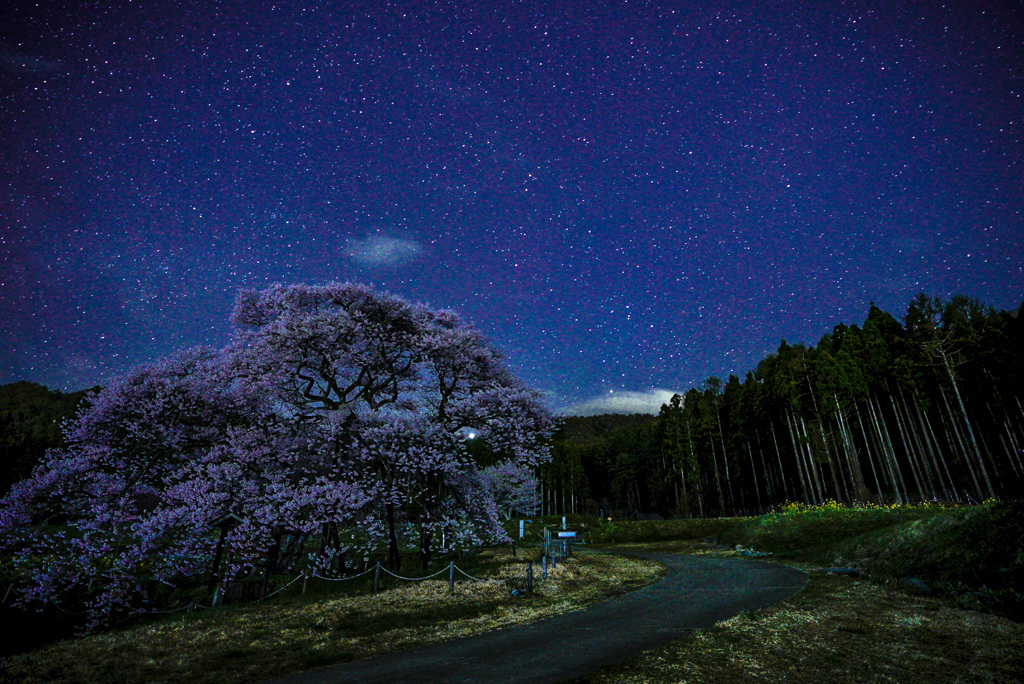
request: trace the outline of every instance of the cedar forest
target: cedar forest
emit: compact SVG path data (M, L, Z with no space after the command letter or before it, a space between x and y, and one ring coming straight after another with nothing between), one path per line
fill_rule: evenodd
M783 343L742 380L732 374L725 382L715 376L661 407L660 416L606 416L566 419L553 445L553 460L540 470L542 513L600 513L622 517L712 517L762 513L788 501L816 504L831 499L848 505L869 504L888 505L935 499L970 504L993 498L1019 498L1024 488L1024 410L1024 328L1017 312L998 311L976 300L958 295L947 301L922 294L911 300L902 322L872 304L863 326L839 324L815 346Z

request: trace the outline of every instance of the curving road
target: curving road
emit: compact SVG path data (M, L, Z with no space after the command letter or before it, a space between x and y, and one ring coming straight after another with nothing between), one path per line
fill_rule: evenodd
M474 682L551 683L569 679L677 639L692 630L706 628L739 613L766 607L792 596L804 587L808 578L802 571L759 561L657 553L636 555L656 560L668 566L668 575L653 585L580 610L532 623L363 660L303 672L272 680L271 684L397 684L430 684Z

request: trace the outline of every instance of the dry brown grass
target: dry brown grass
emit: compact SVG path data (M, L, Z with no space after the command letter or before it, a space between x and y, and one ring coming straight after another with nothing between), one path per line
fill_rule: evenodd
M811 572L808 586L793 598L756 613L742 614L703 631L577 680L577 684L671 684L778 683L792 684L971 683L1010 684L1024 682L1024 625L999 617L953 607L938 599L914 596L894 588L872 584L864 580L828 574L806 564L785 563ZM672 549L704 554L733 555L695 542L671 544ZM648 550L663 550L667 545L642 545Z
M455 598L449 595L446 581L409 584L376 596L341 597L311 601L294 599L216 611L65 643L2 661L3 673L10 682L251 682L290 672L524 623L576 609L603 598L650 583L663 572L657 564L610 555L580 554L570 563L560 564L536 597L513 599L496 586L460 583ZM1024 682L1024 625L859 579L823 573L816 565L768 558L810 572L809 585L796 596L773 607L740 616L577 680L578 684L697 683L873 684L877 683L1008 684ZM630 546L632 550L736 556L736 552L691 540ZM510 565L498 570L499 575L517 571Z
M117 632L69 641L0 661L0 677L9 682L215 682L220 683L251 682L304 669L351 660L524 623L581 608L590 603L649 584L665 573L661 564L604 554L578 553L570 561L559 563L533 597L512 598L504 585L457 582L455 595L450 595L447 581L430 581L408 584L378 594L311 600L297 598L216 610L162 621ZM491 577L510 576L521 571L523 562L511 559Z

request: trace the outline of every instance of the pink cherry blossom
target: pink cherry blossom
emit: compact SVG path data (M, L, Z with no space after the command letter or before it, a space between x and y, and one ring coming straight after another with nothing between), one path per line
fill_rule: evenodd
M20 574L25 602L46 601L88 610L95 626L110 624L125 612L159 608L149 600L158 585L201 584L210 576L218 543L226 547L220 577L266 563L283 532L315 541L302 562L323 572L344 568L345 558L386 550L393 568L414 530L425 564L433 549L505 539L498 515L531 510L536 501L532 469L549 459L548 442L554 422L538 397L510 373L497 349L451 311L439 311L358 284L332 283L324 286L280 285L239 294L232 317L235 335L225 349L195 348L137 368L91 397L89 406L65 427L70 447L49 454L44 464L0 501L0 539ZM469 430L497 461L481 465L465 441ZM230 514L237 523L222 533L216 524Z

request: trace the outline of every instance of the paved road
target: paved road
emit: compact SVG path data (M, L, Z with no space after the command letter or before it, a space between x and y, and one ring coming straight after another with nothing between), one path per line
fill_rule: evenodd
M362 660L294 674L267 684L435 684L516 682L549 684L575 677L677 639L692 630L709 627L740 612L766 607L792 596L805 586L808 577L798 570L759 561L654 553L638 555L664 563L670 570L664 579L646 588L596 604L584 610L552 617L538 622Z

